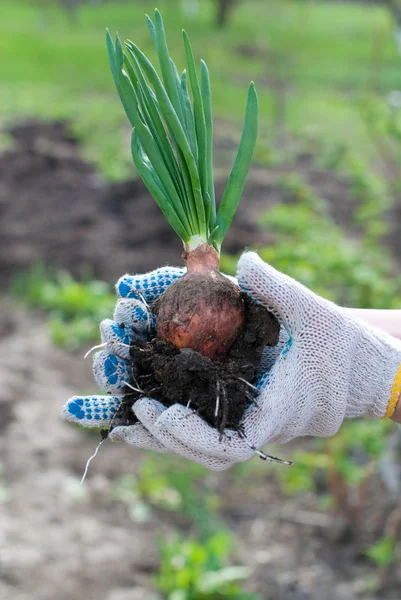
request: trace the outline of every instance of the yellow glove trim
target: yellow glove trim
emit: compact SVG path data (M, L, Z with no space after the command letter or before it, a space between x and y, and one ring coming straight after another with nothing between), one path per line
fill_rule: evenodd
M384 418L390 418L394 413L401 395L401 364L396 374L392 388L390 401Z

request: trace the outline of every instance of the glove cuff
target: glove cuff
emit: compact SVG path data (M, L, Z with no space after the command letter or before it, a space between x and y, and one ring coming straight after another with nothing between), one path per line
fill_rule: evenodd
M401 347L398 341L377 329L365 325L357 330L356 343L351 371L349 394L346 416L350 418L358 417L365 414L377 419L393 416L401 391Z
M395 411L401 396L401 364L398 368L393 384L391 391L391 395L389 403L384 418L388 418L392 417Z

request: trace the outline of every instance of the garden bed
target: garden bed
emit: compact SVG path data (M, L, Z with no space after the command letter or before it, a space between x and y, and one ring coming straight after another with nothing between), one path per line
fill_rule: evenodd
M125 272L139 272L152 269L164 264L181 264L181 246L175 235L140 180L131 180L120 183L106 183L87 161L81 159L77 142L68 132L68 127L61 123L30 122L11 127L8 131L13 141L13 148L0 156L0 210L2 229L0 240L0 280L4 285L17 272L28 267L36 261L67 270L79 278L88 273L106 281L114 282ZM318 193L329 201L336 219L342 224L350 225L352 209L346 182L331 172L313 169L310 156L304 156L292 167L259 168L252 170L238 211L224 245L224 251L234 254L251 245L259 247L269 243L270 233L258 226L259 214L277 202L291 201L289 193L276 185L277 177L291 170L303 176ZM216 197L221 197L224 185L218 183Z

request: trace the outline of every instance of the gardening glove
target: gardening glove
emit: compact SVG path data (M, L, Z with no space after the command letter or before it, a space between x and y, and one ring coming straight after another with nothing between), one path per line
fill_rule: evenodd
M158 441L180 454L180 445L192 449L197 457L202 455L204 464L210 468L216 468L216 460L220 459L226 467L248 459L265 443L284 443L300 436L332 436L337 432L344 419L368 415L375 418L391 416L399 399L401 388L401 345L399 341L353 317L348 311L318 296L299 283L266 264L254 253L244 253L238 264L237 274L240 287L256 301L274 313L289 337L273 365L265 364L265 371L259 374L257 405L250 405L244 414L243 435L227 430L223 438L192 410L178 404L166 409L159 402L145 398L139 400L134 407L135 414Z
M141 423L126 426L118 415L118 409L131 377L129 355L129 346L137 339L151 339L155 334L155 318L147 306L152 303L175 281L185 273L185 269L165 267L144 275L124 275L116 285L118 299L114 313L113 320L107 319L101 323L100 328L103 349L94 356L93 364L94 376L99 386L111 395L74 396L68 401L63 410L63 418L78 423L85 427L103 427L111 429L108 437L113 440L122 440L136 447L166 453L177 453L216 470L229 467L230 463L224 459L215 459L189 447L164 431L163 442L156 437ZM272 365L286 341L287 335L283 329L281 343L274 348L266 347L261 363L262 373ZM165 410L164 406L157 402L158 409Z

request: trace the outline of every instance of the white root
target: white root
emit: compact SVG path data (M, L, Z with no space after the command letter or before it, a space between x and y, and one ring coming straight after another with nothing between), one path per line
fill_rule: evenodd
M110 346L120 346L128 348L130 348L130 344L125 344L121 342L111 341L107 342L105 342L101 344L93 346L92 348L88 350L84 356L84 360L95 350L103 348Z
M136 392L140 393L141 394L145 395L145 392L142 390L133 386L129 383L125 381L121 381L121 383L122 383L128 387Z
M216 389L217 393L216 398L216 403L215 416L217 419L220 406L220 384L219 380L217 380Z
M287 461L279 458L268 455L263 452L259 450L253 445L251 444L244 433L239 433L240 436L246 443L261 459L266 461L275 462L289 466L292 466L293 464L291 461Z
M250 383L243 378L239 377L236 378L241 381L247 385L259 394L260 392L260 390L255 386Z
M106 435L97 445L94 453L87 461L84 472L80 484L81 485L83 484L85 479L88 472L89 466L91 462L96 456L98 452L101 445L106 441L107 437ZM107 434L108 435L112 429L114 421L120 409L121 403L120 401L120 403L116 409L110 422L109 428Z
M145 307L147 315L147 327L148 335L150 332L150 308L146 300L143 295L139 292L138 294L140 297Z
M89 466L91 462L96 456L98 452L100 447L104 442L106 438L100 441L96 447L94 454L88 459L86 465L84 473L81 480L80 485L82 485L83 484L87 474Z
M87 351L84 356L84 360L95 350L102 348L105 348L108 344L108 342L104 342L104 343L97 345L94 346Z

